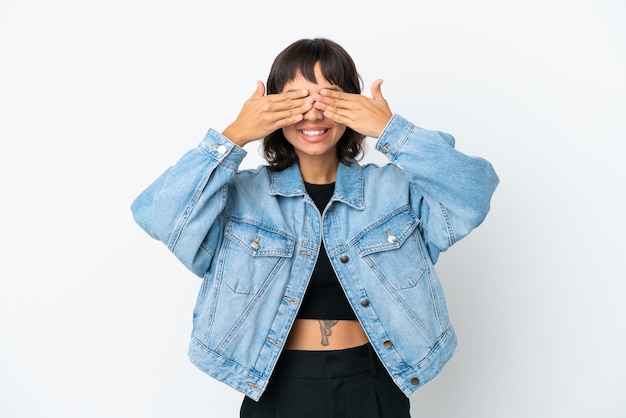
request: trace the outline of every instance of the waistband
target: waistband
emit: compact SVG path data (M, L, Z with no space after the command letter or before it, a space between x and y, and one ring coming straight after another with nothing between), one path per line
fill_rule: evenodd
M274 371L273 376L280 378L328 379L346 377L366 373L377 374L383 367L370 343L357 347L339 350L322 350L318 351L296 350L283 350Z

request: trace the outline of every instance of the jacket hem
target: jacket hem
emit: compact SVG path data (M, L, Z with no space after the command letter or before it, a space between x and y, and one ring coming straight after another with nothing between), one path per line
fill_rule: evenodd
M188 355L191 362L202 371L217 380L224 383L254 400L258 402L269 381L257 373L234 362L223 357L209 349L194 338L191 339Z
M395 376L394 379L402 391L408 396L415 392L415 391L431 381L438 375L454 354L457 344L457 336L451 326L442 336L430 353L417 365Z

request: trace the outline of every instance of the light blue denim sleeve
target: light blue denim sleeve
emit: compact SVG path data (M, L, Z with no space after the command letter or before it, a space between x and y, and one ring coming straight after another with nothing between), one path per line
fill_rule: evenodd
M168 247L184 265L197 275L202 276L207 270L220 236L218 216L224 208L227 192L226 187L245 156L246 152L223 136L211 129L197 147L189 151L173 166L169 168L162 174L135 199L131 208L135 221L152 237L165 243Z
M427 246L432 261L436 262L438 255L480 225L489 211L491 198L499 182L498 177L490 163L482 158L465 155L454 148L455 140L451 135L443 132L426 130L418 127L396 114L392 118L381 134L375 148L386 155L391 162L404 170L411 183L411 203L420 219L420 230Z

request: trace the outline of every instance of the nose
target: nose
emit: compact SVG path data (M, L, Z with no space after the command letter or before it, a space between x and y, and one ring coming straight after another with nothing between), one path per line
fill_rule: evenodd
M305 120L313 121L316 120L322 120L324 117L323 112L315 107L314 105L309 111L305 112L303 116Z

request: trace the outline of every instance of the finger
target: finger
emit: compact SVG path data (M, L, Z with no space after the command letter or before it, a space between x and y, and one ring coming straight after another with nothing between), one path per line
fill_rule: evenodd
M339 104L348 100L350 96L344 92L340 91L336 91L328 89L322 89L319 94L323 97L322 101L325 103L330 105L334 107L339 107Z
M333 109L343 109L354 110L358 103L363 97L359 94L352 94L341 91L335 91L327 89L322 89L319 94L312 95L314 102L326 105L317 108L326 109L326 106L330 107Z
M279 111L287 109L292 109L300 106L307 101L311 101L312 103L312 98L308 97L308 90L299 90L295 91L291 91L286 93L272 94L267 96L273 105L273 111Z
M298 113L303 114L309 111L309 110L313 108L313 102L311 98L304 98L302 104L301 102L295 110Z
M313 106L312 102L307 101L296 106L287 109L280 112L280 117L286 120L300 120L299 117L303 117L305 113L309 111Z
M327 110L323 112L324 116L338 123L348 125L353 121L347 117L342 115L343 114L338 113L337 109L333 109L331 110Z
M299 113L303 113L312 107L313 103L313 99L310 97L302 97L304 98L289 99L277 102L274 110L278 111L287 110L291 110L293 114Z
M308 96L309 94L308 90L304 89L302 90L298 90L290 91L284 94L284 98L285 97L289 99L298 99L303 98Z
M255 91L251 97L251 99L257 99L263 97L265 93L265 87L262 81L258 80L257 81L257 87Z
M384 98L382 94L381 87L383 80L381 79L377 79L379 80L374 81L371 88L372 98L376 100L384 100Z
M289 111L284 111L281 115L281 119L277 120L275 124L274 129L279 129L300 122L305 116L301 113L296 113L293 109L287 110Z
M344 100L345 99L347 94L345 92L341 91L325 88L320 90L319 95L326 97L332 98L336 98Z

